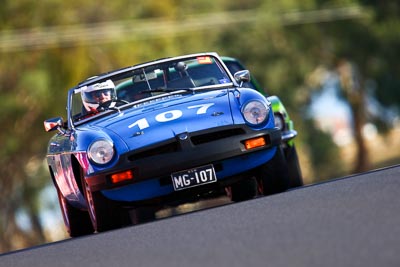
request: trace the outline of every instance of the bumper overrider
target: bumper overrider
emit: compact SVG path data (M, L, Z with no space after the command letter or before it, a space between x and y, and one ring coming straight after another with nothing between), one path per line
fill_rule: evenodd
M208 164L214 164L218 167L218 163L228 159L248 155L255 152L270 149L281 144L282 140L282 133L278 128L271 129L253 130L245 126L239 126L235 125L209 129L190 133L185 132L178 134L174 138L137 150L121 155L119 161L114 167L109 169L105 172L99 172L93 175L85 177L91 191L95 191L111 189L152 179L159 179L160 184L169 183L165 181L174 172ZM113 179L119 175L125 179ZM218 180L218 170L216 169Z

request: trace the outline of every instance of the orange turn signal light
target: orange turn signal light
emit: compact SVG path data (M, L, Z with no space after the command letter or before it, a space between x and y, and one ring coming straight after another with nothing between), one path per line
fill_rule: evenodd
M133 179L133 172L130 170L122 172L118 173L116 173L111 175L111 182L113 183L117 183Z
M259 147L265 146L266 145L266 141L265 141L264 137L259 137L257 138L249 139L244 141L245 148L248 149L246 150L253 149Z

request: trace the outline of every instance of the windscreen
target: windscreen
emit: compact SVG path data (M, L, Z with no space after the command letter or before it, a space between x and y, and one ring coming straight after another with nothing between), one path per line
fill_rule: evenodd
M99 88L103 89L106 83L108 88L113 87L112 99L107 99L110 103L114 101L114 107L120 106L139 101L143 102L147 99L153 99L160 95L173 94L176 92L183 92L194 93L199 89L210 88L210 90L220 87L222 85L232 83L229 76L218 60L212 56L194 56L194 57L156 61L152 63L145 64L135 69L130 69L124 76L119 73L114 77L108 77L108 81L102 81L97 84L90 85L77 89L75 95L73 96L72 115L74 122L84 120L97 114L104 110L108 110L110 107L102 103L85 103L88 94L95 94L92 88ZM101 94L100 91L93 98Z

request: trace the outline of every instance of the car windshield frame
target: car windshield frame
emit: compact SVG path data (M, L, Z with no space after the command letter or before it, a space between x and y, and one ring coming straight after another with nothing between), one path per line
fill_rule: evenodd
M125 68L90 78L82 82L76 87L69 90L67 107L68 113L68 120L69 126L73 127L116 112L120 112L125 109L141 106L162 99L174 96L178 97L187 94L194 94L200 91L215 90L234 86L237 87L237 83L227 67L217 53L201 53L163 59L153 61ZM84 114L85 110L80 96L82 91L89 86L106 81L111 80L114 82L116 95L118 100L116 105L103 111L90 114Z

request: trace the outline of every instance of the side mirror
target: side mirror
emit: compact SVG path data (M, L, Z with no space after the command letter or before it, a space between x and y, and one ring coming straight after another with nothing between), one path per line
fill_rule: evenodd
M57 118L52 118L44 121L44 127L46 132L48 132L56 130L60 130L60 128L62 128L64 124L63 118L61 117L55 117Z
M250 75L250 71L248 70L243 70L236 72L234 75L235 80L240 84L240 88L244 82L249 82L251 78Z

